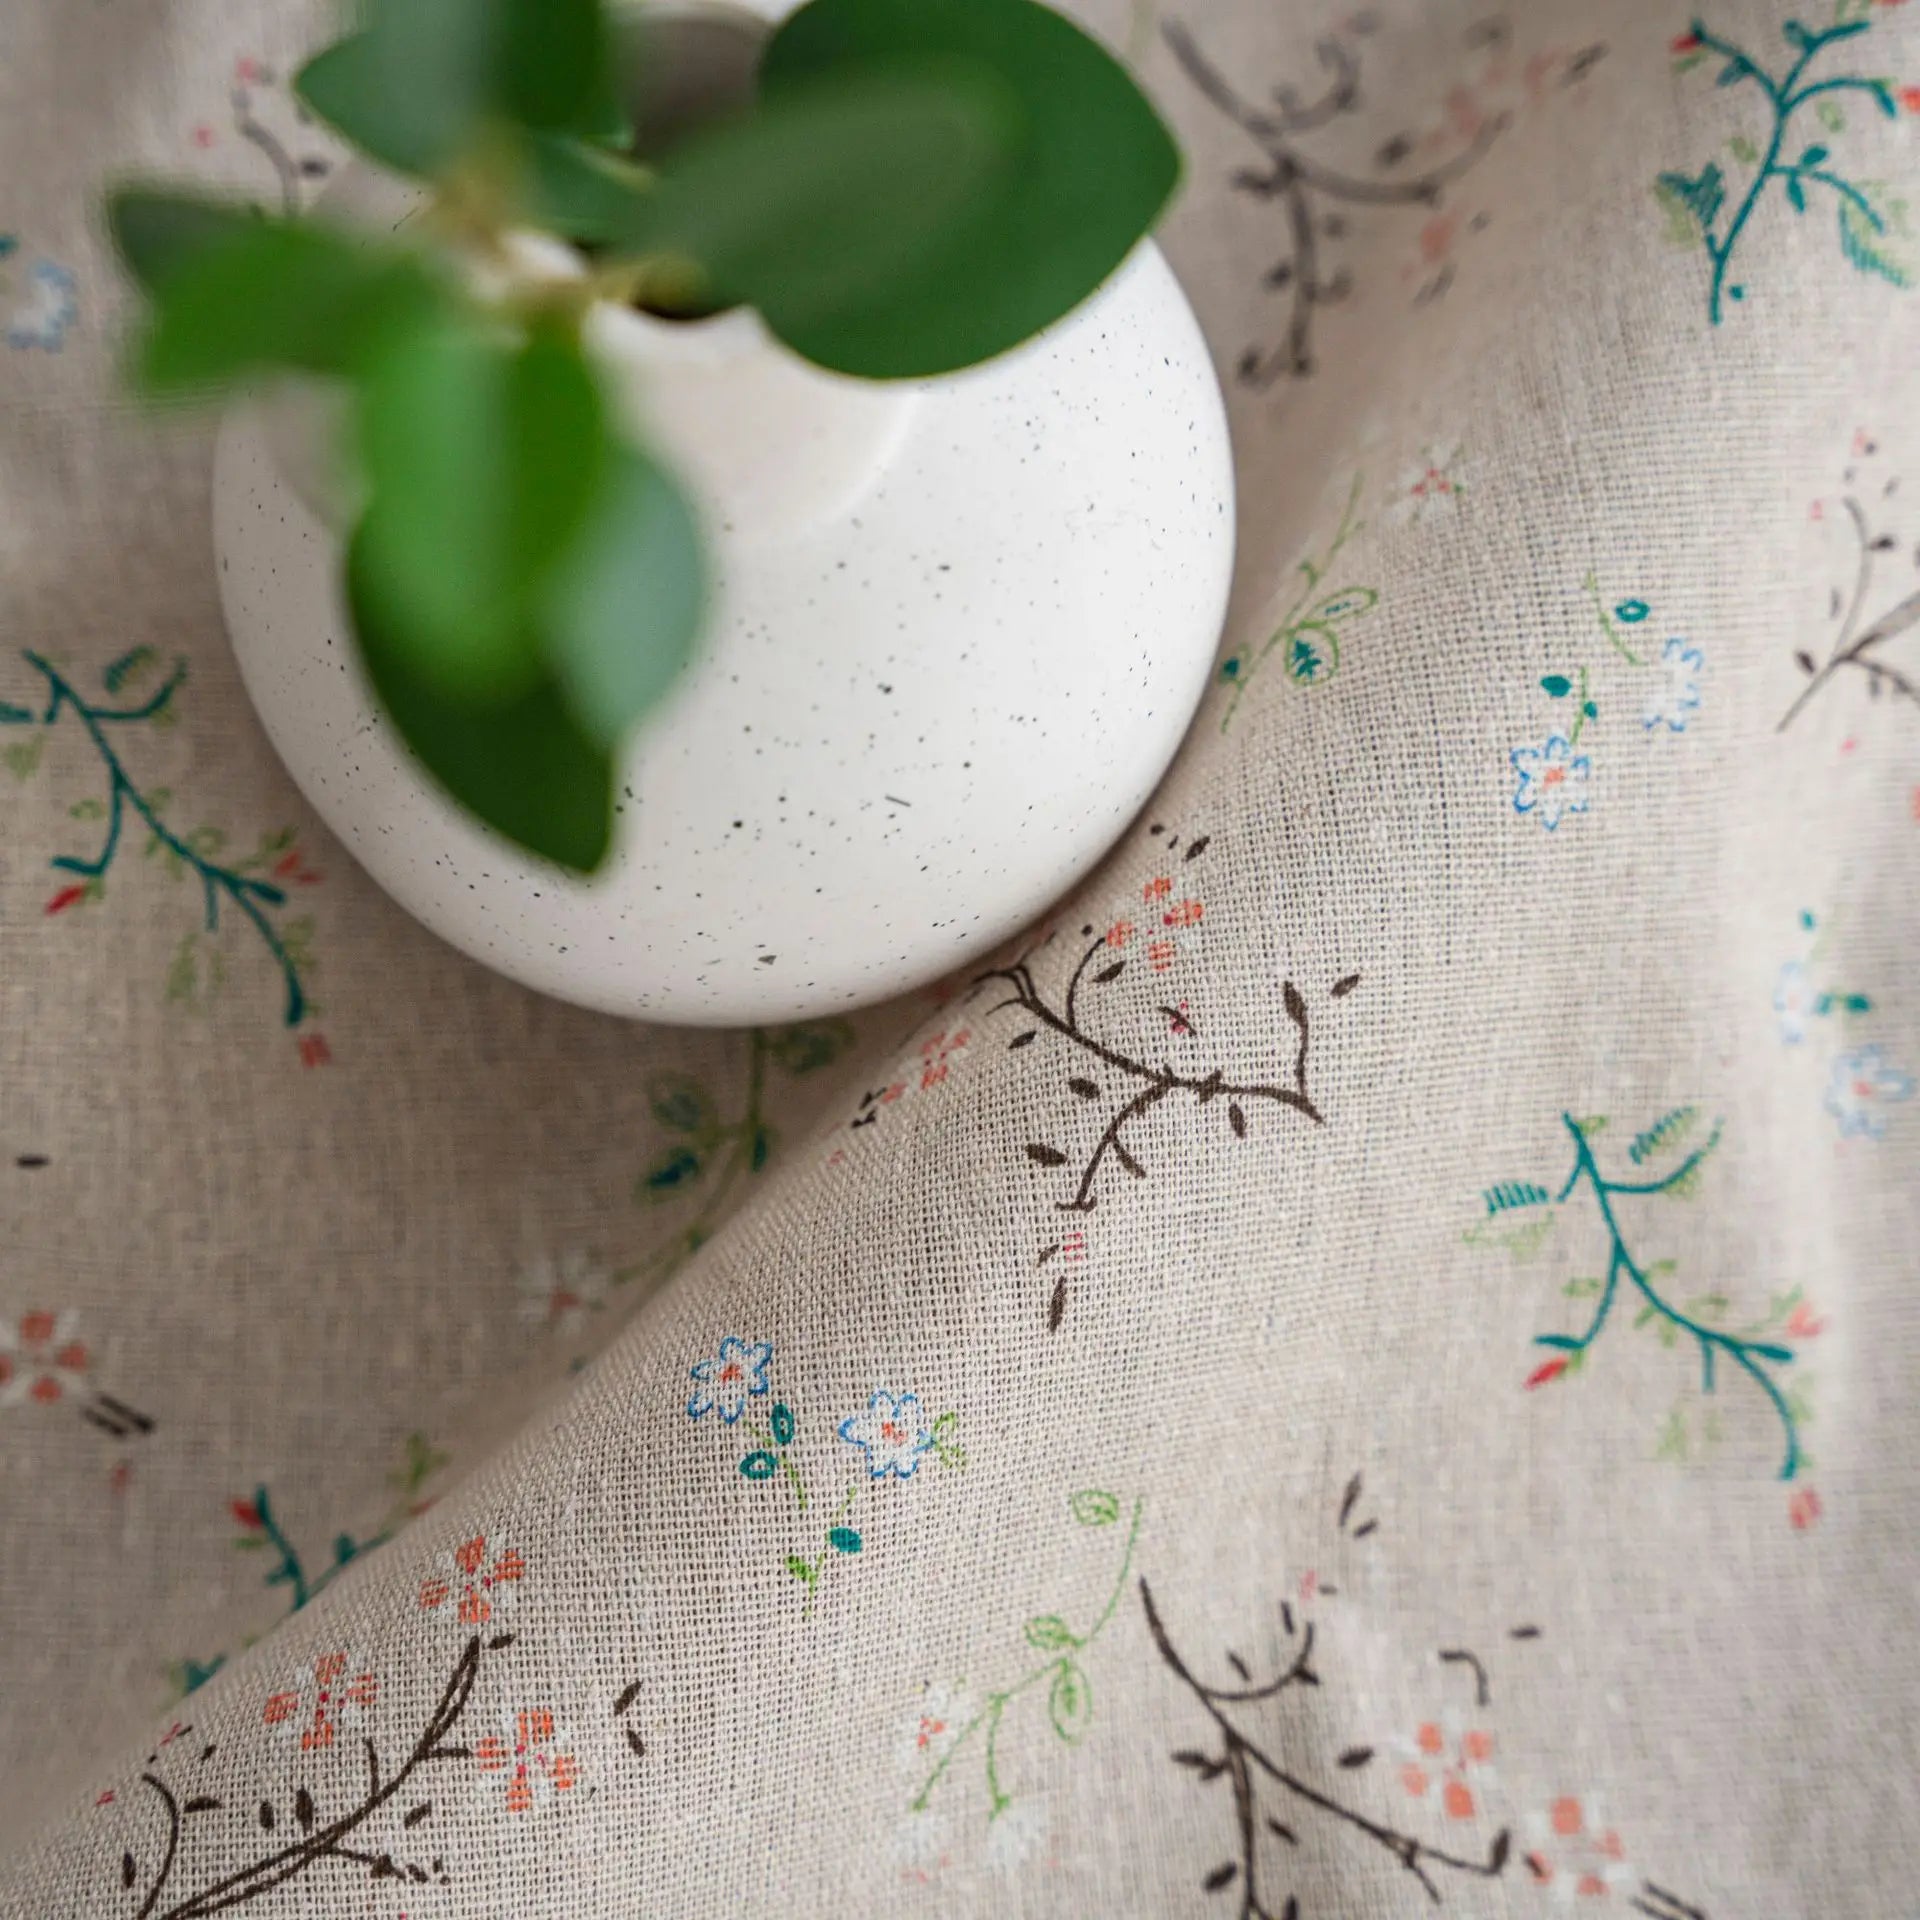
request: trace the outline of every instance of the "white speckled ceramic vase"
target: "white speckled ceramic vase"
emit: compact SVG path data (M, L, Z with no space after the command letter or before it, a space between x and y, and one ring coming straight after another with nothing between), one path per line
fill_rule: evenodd
M1229 590L1234 524L1230 452L1220 391L1194 317L1158 250L1144 243L1095 299L1039 339L986 366L930 382L872 386L817 371L781 348L747 310L683 324L607 307L591 318L588 341L638 431L676 467L702 511L718 586L695 662L629 743L611 859L592 879L570 876L512 847L459 810L420 769L380 712L356 660L339 591L338 518L273 409L248 404L222 423L214 471L214 527L224 608L247 689L294 779L335 833L397 902L461 950L537 989L617 1014L684 1023L749 1023L845 1009L908 989L962 966L1040 913L1105 853L1159 782L1205 689Z

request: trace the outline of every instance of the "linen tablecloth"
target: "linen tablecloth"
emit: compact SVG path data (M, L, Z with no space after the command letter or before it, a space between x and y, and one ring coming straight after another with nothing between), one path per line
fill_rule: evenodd
M1083 15L1155 92L1189 157L1166 243L1217 354L1238 448L1240 572L1217 677L1171 778L1092 883L1024 938L943 987L855 1018L728 1034L637 1028L532 997L441 947L368 883L290 787L247 708L221 631L208 526L209 423L143 416L115 379L132 303L99 222L105 182L160 171L304 205L341 158L286 84L332 20L305 0L11 0L0 22L0 1903L6 1916L795 1914L1532 1915L1572 1910L1718 1920L1908 1914L1919 1819L1913 1510L1920 779L1920 6L1882 0L1487 5L1136 0Z

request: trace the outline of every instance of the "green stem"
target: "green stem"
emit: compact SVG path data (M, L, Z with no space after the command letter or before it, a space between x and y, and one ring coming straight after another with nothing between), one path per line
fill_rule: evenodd
M1303 559L1298 566L1306 582L1261 649L1249 658L1245 672L1236 679L1220 728L1226 732L1251 679L1275 648L1290 637L1301 613L1333 561L1359 526L1354 517L1365 478L1356 472L1335 537L1320 560Z
M989 1821L1012 1802L1000 1790L995 1762L995 1745L1001 1717L1009 1704L1055 1670L1059 1660L1052 1658L1032 1668L1010 1687L989 1694L986 1704L964 1727L931 1772L910 1804L912 1811L924 1811L937 1784L983 1722L989 1725L984 1767L991 1801ZM1136 1497L1120 1568L1106 1602L1085 1634L1072 1642L1076 1651L1093 1643L1111 1621L1129 1577L1143 1516L1143 1499Z
M1583 583L1592 598L1601 629L1611 646L1631 665L1639 667L1645 664L1618 635L1600 594L1596 574L1589 572Z
M1789 1349L1757 1344L1698 1322L1666 1301L1634 1260L1611 1204L1616 1196L1657 1194L1682 1182L1718 1145L1719 1129L1667 1176L1652 1182L1614 1182L1601 1175L1591 1146L1576 1119L1565 1113L1562 1119L1575 1143L1576 1159L1556 1202L1564 1203L1580 1183L1588 1185L1611 1240L1612 1250L1606 1284L1590 1325L1581 1337L1542 1336L1535 1343L1570 1354L1583 1354L1603 1332L1616 1298L1618 1278L1624 1272L1651 1309L1699 1343L1704 1392L1713 1392L1713 1355L1722 1351L1757 1383L1774 1407L1785 1432L1786 1448L1780 1479L1793 1479L1801 1461L1797 1425L1788 1402L1754 1356L1784 1365L1794 1357Z
M131 808L158 840L198 874L203 888L206 931L216 931L222 893L250 920L280 968L287 987L286 1025L298 1025L306 1010L304 990L295 963L259 903L280 907L286 899L280 887L206 860L166 826L128 775L105 735L104 723L129 723L150 719L164 707L185 677L182 665L150 700L130 709L99 708L86 701L44 656L29 650L22 656L46 679L50 696L41 724L54 725L63 706L71 708L87 733L108 772L110 781L108 833L100 854L91 861L63 855L52 859L51 866L90 879L103 879L118 852L126 808Z
M1580 665L1577 670L1579 678L1574 726L1568 740L1569 748L1577 745L1586 722L1589 690L1589 676L1585 665Z
M268 1540L281 1554L281 1565L277 1575L290 1587L293 1597L290 1612L297 1612L307 1605L312 1595L306 1580L300 1556L277 1522L272 1512L268 1490L264 1485L256 1489L253 1506Z

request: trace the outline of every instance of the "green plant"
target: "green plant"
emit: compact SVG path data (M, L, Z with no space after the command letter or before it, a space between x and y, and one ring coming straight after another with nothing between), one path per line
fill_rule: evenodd
M339 387L358 517L345 544L346 603L369 678L395 724L431 774L499 832L566 866L591 871L609 850L617 749L689 657L708 587L696 514L671 474L624 430L581 339L587 312L610 299L685 318L750 304L788 348L833 371L880 379L923 377L980 362L1025 340L1092 293L1157 217L1179 176L1175 144L1122 68L1081 31L1033 0L811 0L767 39L752 104L651 149L621 104L627 60L604 0L366 0L357 29L310 61L296 83L303 102L379 164L425 183L425 206L398 234L371 236L195 195L133 185L113 195L109 218L124 258L152 301L135 377L148 394L177 398L289 373ZM536 266L511 237L530 228L566 237L582 250L578 275Z

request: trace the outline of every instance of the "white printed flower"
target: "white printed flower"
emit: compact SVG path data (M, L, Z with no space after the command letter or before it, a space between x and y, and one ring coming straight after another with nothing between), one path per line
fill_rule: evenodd
M468 1630L492 1626L514 1607L527 1576L526 1560L516 1548L480 1535L467 1540L441 1556L439 1569L421 1583L419 1609L453 1619Z
M1555 830L1564 815L1587 812L1589 804L1587 788L1591 765L1588 755L1575 755L1567 735L1555 731L1540 748L1524 747L1513 749L1509 759L1519 779L1512 803L1517 814L1537 816L1547 831Z
M1665 643L1657 667L1660 679L1643 712L1643 725L1650 730L1664 724L1671 732L1685 732L1690 717L1699 710L1702 700L1698 678L1704 666L1704 653L1680 638L1669 638Z
M910 1478L917 1470L923 1455L933 1450L932 1426L922 1418L922 1407L917 1395L910 1392L897 1395L878 1389L871 1395L867 1408L842 1421L837 1429L841 1439L863 1450L871 1477L883 1478L890 1474L900 1479Z
M923 1780L945 1758L975 1712L970 1698L961 1687L936 1682L924 1690L910 1720L903 1726L900 1743L902 1765Z
M722 1339L716 1355L705 1357L693 1364L689 1375L697 1384L685 1407L689 1417L697 1420L710 1411L717 1411L726 1425L738 1422L750 1397L764 1396L769 1390L768 1370L773 1350L771 1341L751 1342L730 1334Z
M1400 477L1393 494L1389 514L1394 520L1403 522L1419 520L1436 511L1456 510L1467 488L1459 473L1459 448L1440 453L1429 447Z
M1777 1016L1781 1040L1788 1045L1796 1044L1805 1038L1808 1020L1814 1009L1817 995L1810 973L1803 962L1789 961L1783 964L1777 977L1772 1003Z
M1022 1797L1002 1806L990 1821L986 1849L989 1865L998 1874L1009 1875L1022 1866L1051 1841L1050 1823L1045 1802L1036 1797Z
M500 1735L482 1737L471 1750L476 1770L503 1783L506 1808L513 1813L534 1812L580 1784L582 1774L570 1728L557 1725L553 1713L544 1707L506 1708L500 1712Z
M572 1250L557 1257L542 1255L528 1262L518 1275L519 1313L522 1320L562 1337L574 1334L605 1304L609 1285L608 1275L589 1254Z
M1883 1135L1887 1124L1886 1107L1910 1099L1914 1089L1913 1077L1889 1064L1880 1045L1875 1044L1841 1055L1834 1061L1825 1100L1826 1109L1836 1117L1842 1137L1861 1135L1877 1139Z

